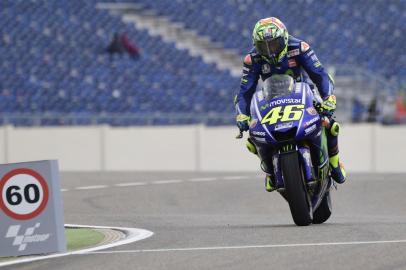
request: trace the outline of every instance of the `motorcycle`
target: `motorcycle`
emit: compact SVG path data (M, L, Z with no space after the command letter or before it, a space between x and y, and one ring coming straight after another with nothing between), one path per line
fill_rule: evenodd
M255 145L257 153L261 160L261 167L265 173L269 174L273 185L288 203L294 223L299 226L306 226L312 223L317 224L325 222L330 216L332 212L330 190L333 184L330 174L329 159L327 148L326 126L328 125L328 118L320 114L318 110L320 103L317 103L313 92L308 83L302 82L295 82L289 75L274 75L264 81L262 89L256 92L251 101L251 118L249 130L249 140Z

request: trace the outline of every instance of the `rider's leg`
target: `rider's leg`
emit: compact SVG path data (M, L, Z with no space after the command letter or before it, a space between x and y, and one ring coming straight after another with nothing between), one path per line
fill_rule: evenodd
M329 160L331 171L331 175L334 180L338 183L340 184L345 182L346 178L346 173L342 163L340 162L339 158L338 139L338 135L340 130L340 126L339 123L332 119L331 121L330 119L330 126L327 132L327 140L328 148Z
M273 157L274 149L268 145L262 145L256 149L258 149L258 155L261 161L261 169L266 173L265 180L265 187L266 191L271 192L277 189L276 180L274 174L273 161Z
M273 150L271 147L264 145L260 147L256 147L256 146L251 139L252 138L248 138L246 144L248 150L252 153L258 156L261 162L261 167L264 171L266 173L265 180L265 187L266 191L271 192L275 190L276 188L274 173L273 169L272 158Z

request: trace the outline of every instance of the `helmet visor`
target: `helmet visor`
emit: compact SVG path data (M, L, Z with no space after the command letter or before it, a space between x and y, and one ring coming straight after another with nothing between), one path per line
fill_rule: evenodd
M284 37L280 36L275 39L269 40L255 41L255 46L257 51L261 56L265 56L270 57L279 55L283 50L285 47L285 42Z

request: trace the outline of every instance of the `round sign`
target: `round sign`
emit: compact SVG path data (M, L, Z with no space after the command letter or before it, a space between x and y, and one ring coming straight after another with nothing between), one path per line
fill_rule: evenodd
M19 220L26 220L31 219L39 215L45 208L48 202L49 194L48 185L42 176L34 170L26 168L18 168L20 169L15 169L7 173L0 181L0 193L1 191L0 207L4 212L7 215L12 218Z

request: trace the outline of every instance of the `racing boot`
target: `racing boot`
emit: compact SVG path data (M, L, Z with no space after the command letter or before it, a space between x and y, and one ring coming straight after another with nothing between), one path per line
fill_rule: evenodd
M330 131L327 135L328 140L329 156L329 160L331 175L334 181L340 184L344 183L346 179L346 173L343 165L339 160L338 141L338 137L340 129L340 127L339 123L332 119L330 123Z
M266 191L271 192L277 189L276 185L272 179L271 175L270 174L266 174L265 181L265 187Z
M339 163L339 158L338 154L335 155L329 158L330 167L331 171L331 176L336 183L341 184L345 182L346 178L346 173L343 165L340 161Z

